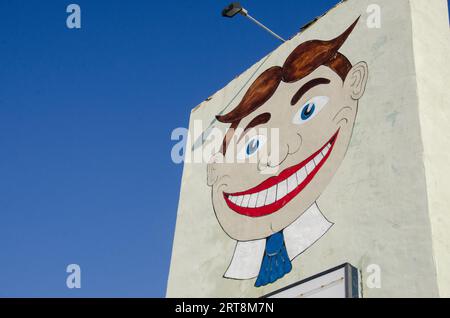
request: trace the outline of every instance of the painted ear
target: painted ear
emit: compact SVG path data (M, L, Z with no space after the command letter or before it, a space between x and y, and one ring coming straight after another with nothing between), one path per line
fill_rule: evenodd
M368 66L366 62L360 62L355 64L349 72L346 78L344 83L344 87L350 92L351 98L355 100L359 100L363 96L367 82L368 78Z
M212 157L207 165L207 185L209 186L213 186L217 180L218 178L218 171L217 171L219 163L223 162L223 156L221 153L217 153Z

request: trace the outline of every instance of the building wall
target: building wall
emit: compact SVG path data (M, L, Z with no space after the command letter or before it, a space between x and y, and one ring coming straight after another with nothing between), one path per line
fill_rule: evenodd
M450 38L447 0L433 0L429 1L411 0L412 16L413 43L416 69L417 85L417 94L419 102L419 111L424 152L423 159L426 172L428 203L433 235L433 248L436 265L440 296L450 297L450 274L448 270L450 266L450 234L448 230L450 226L449 208L450 188L449 177L450 147L450 92L448 88L450 73L450 68L446 65L450 56Z
M361 14L361 20L340 50L353 64L365 60L369 69L369 76L365 92L360 102L352 137L344 160L317 202L324 216L334 224L327 233L292 262L293 270L283 278L265 287L254 288L255 280L239 280L223 278L234 252L236 242L227 235L217 220L211 200L211 189L207 184L207 167L205 163L185 164L183 175L167 293L167 297L258 297L345 262L349 262L361 271L363 297L430 297L448 293L448 276L444 271L448 261L444 219L446 192L441 188L447 183L438 170L447 162L440 151L449 139L443 136L433 143L435 136L444 130L447 118L441 95L432 95L438 86L443 92L442 83L428 84L426 61L417 55L434 42L432 37L420 42L425 36L420 28L430 20L422 7L432 7L429 0L359 0L343 2L312 25L250 68L213 96L192 111L190 121L190 132L194 134L194 120L202 120L204 129L227 104L230 110L237 105L254 79L269 67L282 64L293 49L303 42L314 39L332 39L344 30ZM365 282L369 275L365 269L372 264L380 265L381 273L381 288L368 288ZM368 28L366 23L368 16L367 7L375 3L381 7L381 28ZM438 133L428 110L430 100L442 116ZM444 1L431 1L437 6L440 20L444 19L441 6ZM436 61L433 65L437 72L443 68ZM437 34L436 41L442 41L446 36ZM186 156L195 156L188 147ZM421 122L425 131L421 137ZM436 242L432 243L432 229ZM216 123L224 129L226 124ZM438 288L437 278L442 279ZM423 143L430 144L424 150ZM413 42L413 37L421 38Z

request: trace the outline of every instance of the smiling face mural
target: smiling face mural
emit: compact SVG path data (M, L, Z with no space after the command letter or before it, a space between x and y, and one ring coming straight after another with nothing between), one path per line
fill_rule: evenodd
M215 155L208 167L208 184L212 189L212 200L215 213L222 228L230 237L238 242L231 263L223 277L238 279L251 279L257 277L255 286L259 287L276 281L292 270L291 261L317 241L332 225L322 214L315 202L329 183L343 160L350 141L357 113L359 99L363 96L368 76L368 67L364 61L353 65L339 50L357 25L358 18L351 26L335 39L328 41L315 40L302 43L293 50L282 66L274 66L264 71L252 84L240 102L231 112L217 117L220 122L230 124L220 152ZM279 129L277 139L267 133L273 128ZM236 142L236 151L228 151L233 137ZM236 163L236 160L249 159L256 155L258 160ZM277 153L271 152L273 143L277 143Z

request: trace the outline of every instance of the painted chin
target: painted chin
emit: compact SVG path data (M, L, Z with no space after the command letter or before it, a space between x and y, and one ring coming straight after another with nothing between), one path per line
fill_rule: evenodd
M237 193L223 193L224 200L230 209L239 214L251 217L260 217L269 215L277 212L302 192L321 169L329 157L333 149L339 133L339 129L321 148L300 163L284 170L277 176L271 177L251 189Z

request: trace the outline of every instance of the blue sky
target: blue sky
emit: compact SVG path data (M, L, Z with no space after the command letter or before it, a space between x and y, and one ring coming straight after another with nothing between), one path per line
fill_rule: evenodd
M277 46L277 41L241 17L231 20L220 18L220 11L229 1L200 0L196 1L44 0L1 0L0 6L0 215L0 296L56 297L161 297L165 294L176 215L182 166L173 164L170 155L173 143L170 139L172 129L187 126L191 109ZM241 1L251 12L285 38L293 35L304 24L336 4L338 0L300 1L249 1ZM82 30L69 30L66 26L66 6L71 3L80 4L82 11ZM80 264L82 272L82 289L71 290L66 287L66 266L73 263Z

